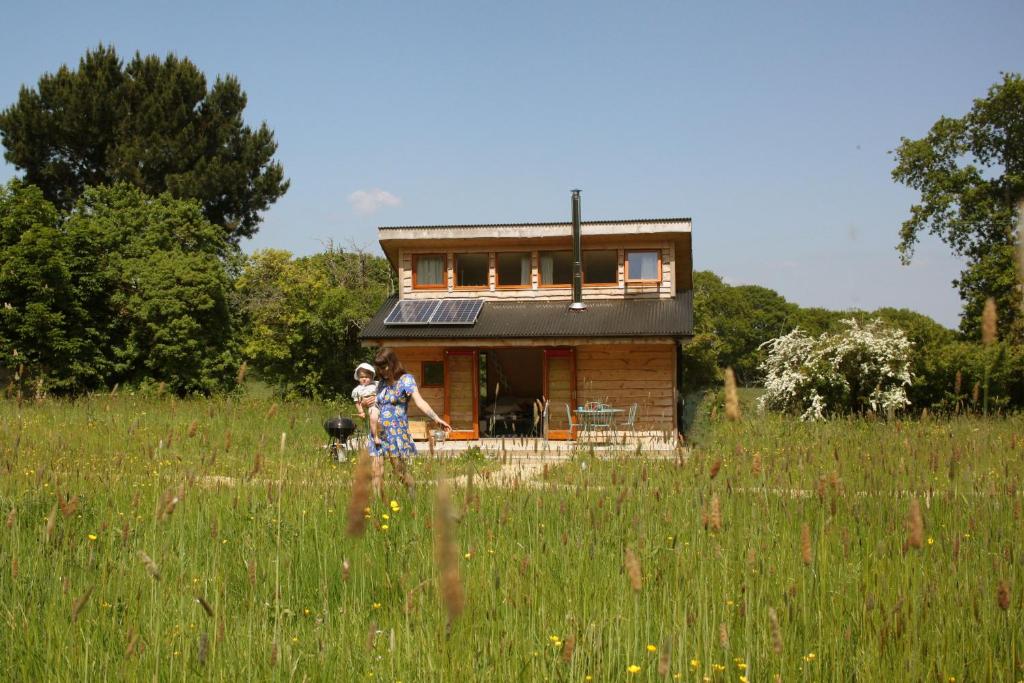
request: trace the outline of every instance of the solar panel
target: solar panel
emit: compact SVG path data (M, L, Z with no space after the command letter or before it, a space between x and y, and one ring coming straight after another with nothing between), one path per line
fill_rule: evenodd
M430 320L431 324L452 325L471 325L475 323L483 305L483 301L479 299L447 299L440 301Z
M430 300L402 300L397 302L383 322L387 325L425 325L429 324L446 325L471 325L475 323L483 305L483 301L478 299L448 299L442 300L432 299Z
M429 323L430 319L440 302L435 299L430 300L399 300L383 322L387 325L424 325Z

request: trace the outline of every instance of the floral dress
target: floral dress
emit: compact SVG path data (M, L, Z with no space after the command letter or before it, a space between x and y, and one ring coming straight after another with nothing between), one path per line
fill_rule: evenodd
M380 410L379 426L378 433L382 444L375 448L371 440L370 455L405 457L416 455L416 448L409 432L408 417L408 403L416 388L416 382L411 374L405 373L392 387L385 381L380 382L377 397L377 405Z

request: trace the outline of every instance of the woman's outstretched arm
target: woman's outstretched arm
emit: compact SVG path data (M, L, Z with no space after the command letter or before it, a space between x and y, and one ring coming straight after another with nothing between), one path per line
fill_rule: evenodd
M417 388L413 390L411 397L418 408L430 419L442 425L445 429L449 431L452 429L449 423L444 420L436 413L422 396Z

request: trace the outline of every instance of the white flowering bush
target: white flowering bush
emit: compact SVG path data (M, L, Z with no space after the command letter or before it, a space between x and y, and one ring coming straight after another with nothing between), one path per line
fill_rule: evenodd
M813 338L797 328L788 334L771 340L762 345L769 353L760 367L765 372L765 392L759 399L759 408L799 414L802 420L822 420L831 414L872 411L890 414L909 405L906 388L911 385L910 356L912 345L902 330L888 327L878 319L861 328L855 318L841 321L845 329Z

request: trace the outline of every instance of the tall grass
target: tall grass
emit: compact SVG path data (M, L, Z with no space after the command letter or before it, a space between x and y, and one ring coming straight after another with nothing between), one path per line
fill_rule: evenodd
M819 426L751 414L707 423L699 448L673 460L577 460L550 469L528 485L453 487L437 507L433 483L467 470L421 457L409 470L417 486L408 489L389 468L382 493L349 510L353 465L332 463L321 448L327 405L224 399L187 402L122 394L74 402L0 403L0 632L0 678L19 680L145 679L444 680L770 680L1017 680L1024 677L1024 533L1020 488L1024 478L1024 418L962 418L947 422L840 421ZM361 510L362 537L345 530Z

